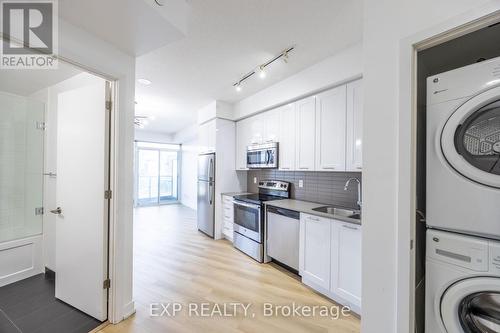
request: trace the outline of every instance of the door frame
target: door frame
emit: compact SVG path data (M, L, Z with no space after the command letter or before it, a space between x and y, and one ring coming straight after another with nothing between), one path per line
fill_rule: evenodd
M117 205L115 198L117 179L118 171L117 173L118 159L117 152L119 145L118 127L119 119L118 108L119 84L119 79L113 75L101 72L95 69L72 60L59 54L54 54L53 58L65 63L87 73L100 77L106 81L106 104L105 106L107 122L106 131L106 158L107 162L105 166L105 172L107 176L107 187L111 195L106 199L107 203L107 221L105 216L104 223L107 223L107 251L107 278L114 282L119 277L124 276L118 273L118 264L116 247L118 242L116 238L117 220ZM107 321L115 323L125 319L117 317L117 312L119 304L118 299L124 291L121 289L116 288L116 283L110 283L110 287L107 290ZM0 33L0 41L11 41L21 45L22 42L3 33ZM136 311L134 310L126 314L128 317ZM36 50L33 52L41 54L43 53Z
M417 67L418 53L424 50L486 27L494 23L500 22L500 6L496 3L491 2L476 9L447 20L440 24L401 40L399 47L399 81L400 93L399 97L398 130L398 185L397 220L399 221L397 231L397 287L396 302L397 306L396 325L396 332L415 332L415 234L416 214L415 216L416 203L417 127Z
M182 144L177 144L163 143L144 141L136 140L134 143L134 156L135 154L134 163L134 208L142 207L146 207L168 205L175 204L179 203L180 192L181 168L181 158ZM138 205L138 162L139 164L138 154L139 150L152 150L157 151L161 154L162 151L173 152L177 152L177 175L176 173L177 185L176 200L174 201L161 203L159 197L161 191L158 191L158 201L156 204L152 204ZM137 142L151 143L158 144L171 145L175 145L179 146L179 150L176 151L172 149L164 148L158 148L138 147Z

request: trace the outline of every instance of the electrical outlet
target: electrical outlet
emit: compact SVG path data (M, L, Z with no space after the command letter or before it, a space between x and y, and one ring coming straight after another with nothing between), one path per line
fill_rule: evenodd
M299 188L303 188L304 186L303 180L299 180Z
M258 183L257 182L257 177L254 177L253 180L254 184Z

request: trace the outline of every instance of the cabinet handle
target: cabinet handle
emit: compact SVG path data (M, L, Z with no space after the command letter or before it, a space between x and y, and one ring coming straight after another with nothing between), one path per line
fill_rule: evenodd
M358 230L358 228L356 227L344 224L342 226L345 228L352 230Z
M331 169L332 170L336 168L334 167L323 167L323 169Z
M279 169L284 170L290 170L290 168L286 167L282 167Z
M310 168L306 167L299 167L300 170L307 170Z
M319 222L321 220L319 218L315 217L308 217L310 220Z
M361 167L356 167L356 169L361 170L363 168Z

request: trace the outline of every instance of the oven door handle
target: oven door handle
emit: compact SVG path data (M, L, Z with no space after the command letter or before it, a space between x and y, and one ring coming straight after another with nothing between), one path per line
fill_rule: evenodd
M233 204L240 206L261 210L261 206L259 205L250 204L239 202L241 201L233 201Z

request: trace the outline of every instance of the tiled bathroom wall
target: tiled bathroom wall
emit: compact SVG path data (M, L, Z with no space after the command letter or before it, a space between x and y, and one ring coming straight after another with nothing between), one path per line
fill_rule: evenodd
M277 180L286 181L291 183L291 198L299 200L308 201L331 205L336 205L354 208L357 208L357 183L353 181L346 192L344 186L347 180L352 177L357 178L361 181L361 172L313 172L269 170L253 170L248 172L247 184L249 192L258 192L258 182L261 180ZM303 182L303 187L298 187L301 179ZM256 184L254 178L258 179Z

